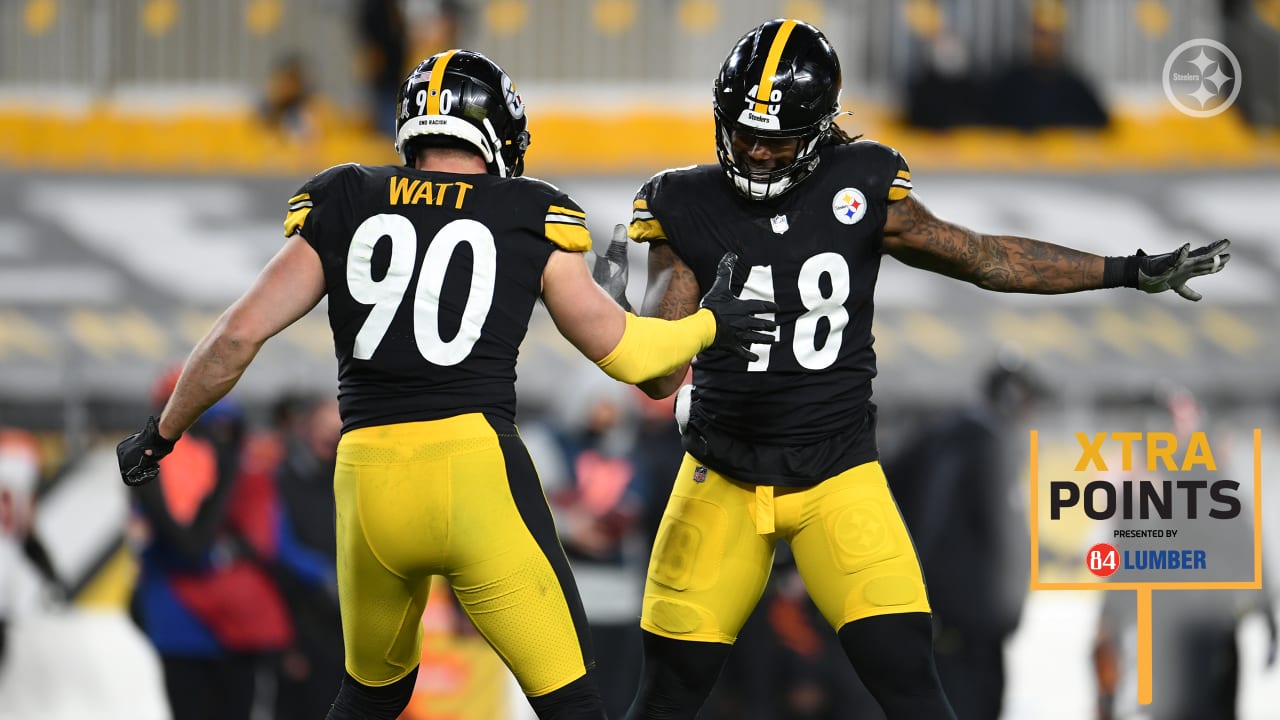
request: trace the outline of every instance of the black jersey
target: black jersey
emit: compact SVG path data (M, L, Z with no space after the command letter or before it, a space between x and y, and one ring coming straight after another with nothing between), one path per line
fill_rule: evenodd
M395 166L370 167L350 164L332 167L309 180L290 201L284 234L300 233L322 258L328 301L328 311L339 367L339 400L345 431L367 426L443 418L467 412L484 412L512 421L515 414L515 365L541 285L544 266L555 247L582 253L591 247L584 211L554 186L534 179L430 172Z
M761 484L808 486L856 465L876 459L871 381L876 372L872 333L873 295L878 273L887 203L904 198L911 188L907 164L895 150L875 142L861 141L823 148L816 171L791 192L771 201L749 201L734 191L717 164L666 171L651 178L636 195L629 232L634 241L666 241L694 273L704 293L713 284L718 261L727 250L739 254L733 285L741 297L770 299L778 304L776 342L751 346L760 359L750 362L724 352L703 352L693 362L693 399L685 444L691 455L735 479Z

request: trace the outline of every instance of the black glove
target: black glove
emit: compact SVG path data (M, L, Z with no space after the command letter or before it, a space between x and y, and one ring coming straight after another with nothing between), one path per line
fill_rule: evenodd
M592 273L593 280L609 294L623 309L628 311L632 309L625 295L629 277L629 268L627 250L627 232L625 224L617 224L614 229L612 239L604 256L596 255Z
M716 319L716 336L712 346L751 361L758 359L757 355L745 347L753 343L771 343L776 340L771 334L777 327L776 320L757 317L763 313L776 313L777 307L776 303L755 299L745 300L735 297L731 291L732 274L737 260L737 254L728 251L720 260L714 284L701 300L700 306L711 311Z
M151 416L142 430L127 437L117 445L117 455L122 478L126 485L137 486L150 482L159 475L159 460L168 455L174 448L176 441L163 438L158 432L158 422L156 416Z
M1148 255L1142 250L1126 258L1107 258L1104 274L1104 285L1134 287L1149 293L1158 293L1171 289L1182 297L1194 301L1200 300L1203 296L1185 285L1190 278L1219 272L1231 258L1224 251L1230 247L1230 240L1224 239L1191 251L1189 242L1176 251L1157 255Z

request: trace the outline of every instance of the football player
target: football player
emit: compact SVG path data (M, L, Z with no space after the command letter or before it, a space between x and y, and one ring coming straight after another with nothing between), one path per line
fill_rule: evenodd
M7 631L10 621L17 621L23 613L30 610L30 603L35 598L30 582L33 578L26 566L34 569L45 583L49 599L66 600L69 596L69 587L60 578L46 547L36 532L34 515L40 470L40 459L37 438L28 431L15 428L0 427L0 672L4 671Z
M571 198L545 182L521 177L529 135L524 103L508 75L481 54L453 49L425 60L404 80L395 109L402 166L339 165L314 176L290 199L284 226L287 241L247 293L231 306L194 350L158 420L154 417L117 447L122 477L132 486L154 479L158 462L202 413L232 388L266 340L307 313L325 295L339 366L339 399L343 428L335 470L338 577L347 673L327 718L334 720L396 719L413 693L422 640L421 619L432 575L446 577L466 613L511 669L540 718L604 718L591 670L593 659L582 606L532 463L515 427L515 365L535 302L541 297L560 333L612 377L631 383L665 375L700 351L748 354L743 345L764 340L774 323L755 317L772 303L737 299L728 292L734 257L727 253L700 311L676 322L637 317L626 312L593 282L582 254L592 248L584 212Z
M754 360L722 354L698 356L691 386L676 397L686 453L654 545L643 602L645 668L629 718L693 718L710 691L739 631L764 589L777 541L788 540L806 586L868 688L892 720L954 718L937 677L931 646L930 610L918 560L878 463L871 381L876 372L871 333L874 289L882 254L998 292L1061 293L1124 286L1200 299L1185 281L1223 268L1228 241L1167 254L1106 258L1027 238L980 234L938 218L913 196L908 164L892 147L848 137L834 122L840 110L841 72L836 54L821 31L790 19L769 21L750 31L732 48L714 85L717 163L659 173L636 194L628 235L647 244L649 277L642 314L676 320L697 311L699 295L715 281L718 258L729 250L739 255L733 286L742 296L776 301L778 328L769 343L753 345ZM687 370L683 366L640 386L655 398L675 393Z

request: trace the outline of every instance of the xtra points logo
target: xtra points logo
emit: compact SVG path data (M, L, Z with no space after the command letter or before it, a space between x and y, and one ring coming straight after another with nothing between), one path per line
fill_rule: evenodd
M1073 479L1049 481L1044 518L1053 526L1104 522L1093 530L1104 530L1109 537L1084 551L1084 567L1099 580L1047 580L1041 576L1041 459L1038 430L1030 432L1031 590L1136 590L1137 664L1137 700L1145 706L1153 702L1152 596L1155 591L1262 590L1262 429L1253 428L1252 512L1247 514L1241 493L1245 484L1225 478L1203 431L1184 437L1167 432L1110 432L1074 433L1078 453L1051 451L1053 472Z
M1163 68L1162 81L1165 96L1175 108L1188 116L1201 118L1215 116L1227 110L1237 99L1242 81L1240 64L1233 52L1220 42L1205 37L1183 42L1168 55Z

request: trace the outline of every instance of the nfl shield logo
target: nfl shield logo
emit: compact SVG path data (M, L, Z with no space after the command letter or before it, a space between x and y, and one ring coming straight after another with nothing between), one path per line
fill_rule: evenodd
M701 483L706 480L707 468L703 466L696 466L693 475L694 482Z

